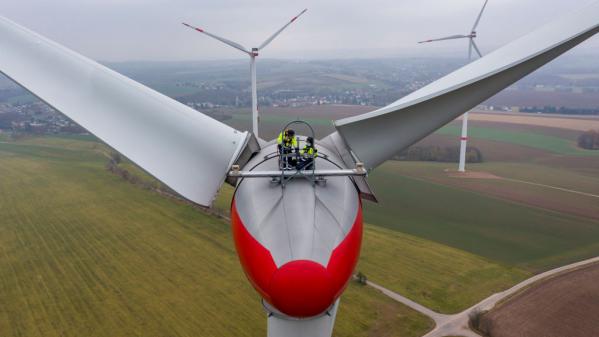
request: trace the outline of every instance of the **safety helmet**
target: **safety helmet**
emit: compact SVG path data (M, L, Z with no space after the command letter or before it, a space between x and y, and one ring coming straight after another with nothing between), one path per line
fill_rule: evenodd
M306 139L307 143L308 143L312 145L314 144L314 138L312 137L307 137L307 141Z

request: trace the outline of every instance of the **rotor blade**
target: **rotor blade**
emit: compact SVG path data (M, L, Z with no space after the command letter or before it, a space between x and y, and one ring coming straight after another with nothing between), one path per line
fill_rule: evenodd
M385 107L372 112L336 121L335 125L337 132L330 135L324 141L332 142L347 163L347 154L364 163L366 168L372 169L398 153L479 104L520 79L599 32L599 1L583 10L570 15L565 15L558 20L527 35L401 99Z
M241 45L225 38L223 38L196 27L186 23L182 23L183 25L188 27L197 31L213 38L228 45L241 51L248 54L251 54L251 52Z
M258 48L260 51L264 48L271 42L284 30L308 10L306 9L305 9L293 18L286 24L261 44Z
M475 32L479 24L484 11L487 5L489 0L485 0L485 2L475 22L471 31L474 32Z
M69 117L187 199L205 206L210 205L232 163L236 160L248 140L248 134L236 130L138 83L0 16L0 71L48 104Z
M471 40L472 44L472 48L473 46L475 50L481 59L483 57L482 54L479 49L474 40L473 39Z
M421 44L423 43L427 43L441 41L448 40L465 38L469 38L471 36L463 35L452 35L454 36L450 36L442 38L428 40L417 42Z

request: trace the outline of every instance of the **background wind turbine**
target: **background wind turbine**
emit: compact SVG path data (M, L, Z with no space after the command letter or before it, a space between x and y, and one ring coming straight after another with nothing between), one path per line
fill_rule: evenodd
M255 62L259 52L269 44L284 30L303 14L308 10L304 8L298 15L294 17L286 24L267 39L258 47L251 48L251 50L246 48L240 44L213 34L199 28L183 22L183 25L209 36L249 55L250 59L251 85L252 107L252 131L255 136L258 137L258 125L259 121L257 103L256 71L256 66Z
M472 61L472 52L474 48L479 57L483 57L478 47L475 42L475 38L478 36L476 30L479 24L486 7L489 0L485 0L484 4L471 30L470 34L466 35L455 35L442 38L423 41L418 42L421 43L419 44L441 41L458 39L462 39L466 38L469 39L469 49L468 58L469 62ZM460 155L458 171L461 172L465 172L465 167L466 155L468 136L468 111L463 116L462 134L460 140Z

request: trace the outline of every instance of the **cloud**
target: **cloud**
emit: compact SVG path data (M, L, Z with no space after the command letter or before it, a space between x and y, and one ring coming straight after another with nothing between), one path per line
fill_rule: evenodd
M259 0L225 0L217 1L195 0L53 0L4 1L0 6L0 12L5 16L95 59L111 61L134 60L181 60L235 58L243 57L239 52L181 26L180 21L186 21L201 26L210 31L229 38L249 47L260 43L304 7L310 8L308 12L265 50L262 56L276 58L364 57L440 54L461 55L466 53L466 42L454 41L430 45L416 45L418 40L439 36L468 33L482 4L483 0L373 0L369 1L347 0L317 0L295 1ZM485 53L494 49L569 11L584 7L595 0L491 0L479 29L479 44ZM582 46L581 51L596 51L599 42L595 39Z

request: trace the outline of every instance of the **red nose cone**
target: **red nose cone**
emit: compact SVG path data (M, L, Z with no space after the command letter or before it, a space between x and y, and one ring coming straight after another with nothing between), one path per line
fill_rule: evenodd
M277 309L286 314L295 317L308 317L315 316L322 313L331 306L334 301L335 291L329 274L325 268L317 263L311 261L301 260L297 260L286 264L276 271L272 278L270 292L272 303Z

